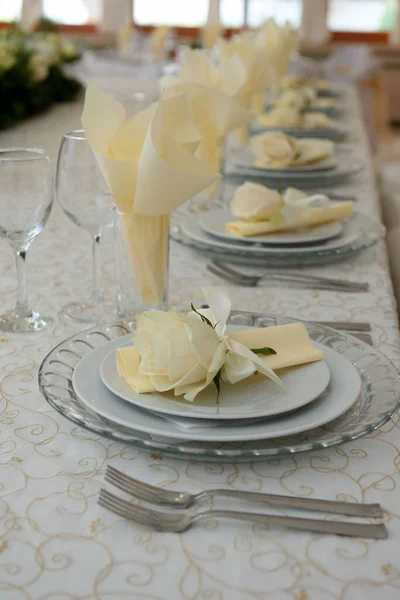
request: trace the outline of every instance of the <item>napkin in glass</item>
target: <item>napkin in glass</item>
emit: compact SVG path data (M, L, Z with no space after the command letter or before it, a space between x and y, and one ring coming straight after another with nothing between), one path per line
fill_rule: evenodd
M133 273L143 301L149 307L159 307L164 296L167 272L166 268L168 257L168 216L170 212L217 181L221 177L193 155L202 137L191 120L187 97L181 95L166 99L162 96L158 102L127 120L123 105L94 86L89 86L86 93L82 122L89 142L92 148L121 215L121 229L127 249Z

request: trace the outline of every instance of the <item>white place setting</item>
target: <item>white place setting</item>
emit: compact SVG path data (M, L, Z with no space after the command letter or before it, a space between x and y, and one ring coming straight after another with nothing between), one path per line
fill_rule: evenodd
M7 600L150 598L234 600L338 600L396 598L400 526L398 478L400 383L400 335L374 167L359 98L353 85L322 75L315 60L302 73L301 36L288 24L271 19L225 37L212 0L207 23L199 34L202 50L183 43L181 28L132 23L132 0L103 1L102 29L92 35L95 44L69 46L60 32L28 31L39 23L33 4L25 1L21 32L11 27L0 35L0 88L5 81L10 95L23 67L27 83L18 117L13 96L0 118L0 235L4 240L1 257L0 353L2 442L0 448L1 597Z

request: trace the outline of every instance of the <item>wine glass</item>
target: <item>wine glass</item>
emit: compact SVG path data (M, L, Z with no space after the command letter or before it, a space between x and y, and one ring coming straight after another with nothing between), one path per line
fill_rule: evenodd
M7 332L29 332L40 331L53 323L53 319L41 315L30 308L26 288L25 267L27 251L33 241L42 231L49 217L53 200L53 189L51 169L49 157L43 149L12 148L0 149L0 237L7 239L13 251L16 260L17 274L17 299L15 308L0 316L0 330Z
M114 226L114 219L115 207L112 196L105 181L92 150L83 130L75 130L64 135L59 152L56 177L56 195L63 210L73 223L89 232L92 239L93 277L93 288L90 298L86 301L70 303L61 312L66 318L79 322L96 322L107 316L115 314L115 308L105 303L104 296L101 286L99 247L103 231Z

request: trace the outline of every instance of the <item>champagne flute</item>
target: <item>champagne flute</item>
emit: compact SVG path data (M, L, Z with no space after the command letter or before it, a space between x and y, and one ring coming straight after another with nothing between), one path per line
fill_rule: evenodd
M52 178L50 162L47 154L43 149L29 148L8 148L0 150L0 236L7 239L13 251L16 260L17 276L17 299L15 308L6 312L0 316L0 330L7 332L33 332L42 330L53 323L53 319L41 315L30 307L27 294L25 273L27 252L34 239L41 233L50 215L53 199Z
M83 130L75 130L64 135L59 152L56 177L56 192L57 198L64 212L73 223L89 232L92 239L93 289L90 298L86 301L70 303L62 309L63 316L71 320L79 322L96 322L104 318L115 314L115 308L105 303L104 296L101 284L99 248L103 231L114 226L114 202Z

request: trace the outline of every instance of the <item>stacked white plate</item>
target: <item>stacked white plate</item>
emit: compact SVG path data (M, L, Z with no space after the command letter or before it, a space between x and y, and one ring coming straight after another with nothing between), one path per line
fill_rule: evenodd
M285 167L281 168L260 166L255 165L256 156L250 147L242 146L233 150L229 153L225 167L225 175L258 180L271 183L276 186L288 187L288 185L303 188L307 188L319 186L325 188L331 185L342 183L362 170L364 164L347 151L341 152L336 149L334 156L326 160L311 165Z
M172 229L171 236L182 243L214 256L222 257L233 262L261 264L276 261L282 264L326 262L347 256L372 246L380 240L383 233L382 226L365 214L354 212L350 218L343 222L336 222L293 232L286 232L243 238L226 233L225 228L227 222L237 220L227 209L215 209L207 212L193 214L181 220L180 225Z
M250 123L249 128L251 134L256 134L271 131L282 131L289 135L300 138L323 138L331 140L341 140L352 133L336 121L332 121L331 125L326 127L312 128L287 126L283 125L279 126L271 126L263 125L256 121Z
M223 384L218 402L215 386L211 385L199 395L193 404L169 393L159 394L138 394L118 375L116 363L116 348L132 344L132 336L128 335L111 341L92 351L80 360L73 373L72 382L75 393L83 405L109 421L129 429L146 433L156 440L166 440L212 442L238 442L276 438L299 433L327 424L343 414L356 402L361 390L361 381L359 373L349 360L339 353L323 345L313 342L316 347L323 349L325 360L288 369L283 369L277 372L287 387L286 392L270 380L262 376L254 376L234 385ZM230 326L231 331L241 327Z

